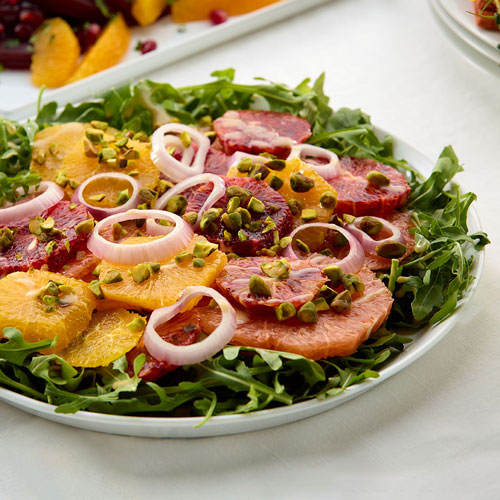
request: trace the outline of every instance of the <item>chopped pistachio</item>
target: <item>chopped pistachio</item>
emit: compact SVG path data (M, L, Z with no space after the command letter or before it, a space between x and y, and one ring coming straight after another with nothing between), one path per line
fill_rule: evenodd
M130 171L129 170L128 175L129 175L133 177L139 175L139 170L135 169Z
M195 225L198 219L198 214L195 212L189 212L182 215L183 219L191 225Z
M128 149L123 155L124 159L128 160L128 161L132 160L136 160L140 158L140 153L136 149L130 148L132 149Z
M123 277L119 271L112 269L114 270L109 270L104 277L102 281L104 284L108 284L115 283L123 281Z
M270 169L276 171L281 171L285 169L286 165L286 161L281 159L273 159L265 163L265 166Z
M139 191L139 197L142 202L146 203L151 206L153 206L157 199L158 195L157 191L151 189L145 188L141 188Z
M179 215L183 215L187 206L187 198L183 195L175 195L167 201L166 210Z
M158 182L157 189L159 195L161 195L163 194L171 188L172 188L174 184L171 182L164 179L160 179Z
M101 266L100 262L94 269L92 273L93 276L98 277L99 277L100 273Z
M101 131L94 129L87 129L85 133L86 137L91 143L96 144L100 143L101 142L103 138L103 134Z
M130 190L126 189L119 192L116 199L116 205L123 205L128 202L130 198L129 191Z
M175 261L178 265L179 264L190 262L191 262L193 258L193 254L188 252L182 252L177 255L176 254Z
M137 265L129 271L135 283L139 284L145 281L150 278L151 274L151 272L149 267L146 263L142 263Z
M126 325L129 330L134 333L138 333L144 331L146 327L146 321L141 317L135 317L131 322Z
M250 212L247 209L240 207L236 209L236 213L238 213L241 215L242 223L243 225L248 224L251 222L251 216Z
M290 244L292 243L292 238L288 236L287 236L280 239L279 244L280 248L284 249L285 248Z
M141 203L143 204L139 204L136 208L140 210L147 210L148 208L148 204L146 203ZM159 223L161 224L165 222L167 222L162 220Z
M41 217L37 216L38 217L34 217L30 218L29 223L29 230L32 234L36 235L40 235L42 231L40 227L41 223L45 220Z
M100 194L93 195L88 197L88 200L96 202L100 202L104 200L106 197L106 195L102 193L98 193Z
M119 222L113 224L112 229L112 235L114 240L117 240L122 238L127 235L127 232Z
M271 262L263 263L260 267L263 273L272 278L283 279L288 279L290 270L290 265L286 259L282 258L282 259Z
M263 248L259 250L256 253L257 256L262 256L275 257L277 253L272 250L267 248Z
M18 261L22 260L23 258L21 253L17 253L15 256Z
M293 191L302 193L307 192L314 187L315 184L313 179L309 178L298 172L294 172L290 177L290 185Z
M206 231L212 228L212 224L220 215L223 209L219 208L211 208L204 212L201 218L200 223L200 228L202 231Z
M249 174L249 176L259 180L262 180L266 179L270 172L270 170L264 165L256 165L258 166L254 166Z
M323 255L331 257L333 256L333 252L329 249L328 248L321 250L319 253Z
M348 290L352 294L356 292L364 292L365 286L363 282L357 275L349 273L345 273L341 278L341 282L345 290Z
M330 306L333 311L337 313L340 313L347 309L351 307L352 299L349 291L345 290L337 295L332 301Z
M212 254L212 253L218 249L218 245L216 244L211 243L207 242L196 242L195 246L193 250L193 255L195 258L202 257L200 258L205 258Z
M241 241L246 241L248 240L248 236L243 230L239 230L238 233L238 239Z
M370 216L366 216L361 219L359 227L363 231L367 234L371 236L375 236L381 231L384 226L382 222L375 218Z
M115 145L120 148L125 147L127 144L129 139L127 138L129 137L124 136L116 141Z
M243 158L239 163L237 166L237 170L240 172L244 173L252 171L253 165L251 158Z
M196 268L200 268L204 267L205 263L205 260L202 258L194 258L193 261L193 267Z
M78 188L79 184L78 182L71 179L69 179L68 182L69 187L73 190Z
M92 232L94 228L95 224L95 220L93 219L88 219L86 220L81 222L75 226L75 231L77 235L84 234L88 234Z
M0 247L4 249L9 249L12 244L14 240L14 235L13 231L9 228L5 227L0 229Z
M50 144L48 150L51 156L55 157L58 153L59 152L58 148L56 144Z
M388 186L390 183L390 178L381 172L376 170L372 170L366 174L366 180L367 180L369 184L380 187Z
M210 115L206 115L202 117L201 117L198 122L201 127L208 127L212 125L213 120L211 116Z
M66 175L63 171L59 170L58 170L54 178L54 182L58 185L62 187L66 187L67 183L68 183L68 179Z
M70 246L70 242L67 240L65 240L64 243L65 249L66 249L69 254L71 249Z
M275 253L273 254L278 254L281 250L281 249L278 244L272 246L268 249L273 252Z
M179 134L179 139L181 140L182 144L185 148L188 148L190 146L192 141L191 137L187 131L184 131Z
M221 218L222 222L226 228L230 231L235 232L239 231L242 227L242 219L240 213L236 212L231 213L227 213L223 214Z
M106 130L108 127L108 123L103 121L93 120L90 123L91 126L95 129L102 130Z
M240 204L242 204L253 194L247 189L243 188L236 185L231 185L226 188L226 196L229 198L236 196L240 198Z
M141 142L149 142L149 138L148 135L141 131L134 134L133 139L138 141Z
M317 295L318 298L323 298L325 299L327 303L332 303L331 302L338 294L337 292L328 286L326 285L322 285Z
M51 217L49 217L40 223L40 228L42 232L49 233L54 229L55 223L54 219Z
M269 185L272 188L277 191L284 185L284 181L278 176L274 174L272 174L270 178Z
M48 256L49 255L50 255L57 246L57 243L53 240L46 245L45 250Z
M42 298L43 303L49 306L54 306L60 303L58 297L50 295L44 295Z
M261 201L256 198L252 196L249 201L247 207L248 210L252 212L259 213L263 213L265 210L265 206Z
M316 309L316 311L325 311L330 309L330 307L328 303L324 297L318 297L312 301Z
M299 218L305 222L309 222L315 220L318 216L318 212L314 209L303 209L301 213L301 217Z
M257 275L252 275L249 280L249 289L250 293L255 295L269 297L272 295L271 289L261 276Z
M161 268L161 264L158 262L150 262L146 264L151 268L152 273L157 274L160 272Z
M70 209L68 210L73 210L75 209L77 205L75 203L71 203L68 208Z
M295 316L297 312L295 307L292 303L288 302L282 302L275 310L276 317L278 321L282 321L290 318Z
M307 301L297 312L297 318L301 321L305 323L312 323L317 322L317 313L316 308L313 302Z
M92 141L91 142L88 138L84 138L83 142L84 146L84 153L86 157L90 158L94 158L98 157L99 150L98 152L98 150L95 146Z
M230 253L226 254L226 256L228 260L234 259L238 259L240 257L235 253Z
M335 288L340 284L344 273L340 267L340 266L333 264L322 269L322 273L328 277L331 283L331 286Z
M38 151L37 153L33 155L33 160L40 165L42 165L45 163L46 157L45 153Z
M302 201L298 199L294 198L290 198L287 203L293 215L299 215L301 212L304 206Z
M405 254L406 250L406 245L396 241L387 241L376 246L375 250L378 255L385 258L400 258Z
M320 203L323 208L328 209L333 209L336 207L337 201L337 196L335 192L331 191L327 191L323 193L322 194L320 198Z
M338 248L343 247L348 244L348 240L347 239L343 234L337 231L334 236L332 243L333 247L334 247Z
M58 286L58 290L59 294L63 295L67 295L74 294L74 289L70 285L62 284Z
M234 212L239 208L240 204L240 198L236 196L233 197L229 199L227 206L227 213L229 214Z
M344 214L343 217L343 222L346 224L353 224L355 220L355 217L349 214Z
M306 253L310 253L310 249L308 245L304 242L301 240L297 238L295 241L297 248L302 252Z
M279 245L280 238L279 235L279 231L275 230L273 232L273 244L275 245Z
M113 148L111 148L107 147L109 148L104 148L100 151L98 155L99 161L107 161L109 162L111 160L116 159L117 153L117 151Z
M263 221L265 227L262 231L262 234L272 231L276 228L276 224L274 220L269 216Z

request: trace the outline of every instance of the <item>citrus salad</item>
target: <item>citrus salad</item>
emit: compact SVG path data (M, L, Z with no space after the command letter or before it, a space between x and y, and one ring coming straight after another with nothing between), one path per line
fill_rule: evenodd
M489 241L483 232L468 234L467 211L476 195L462 192L451 180L461 168L451 146L444 149L427 180L404 161L393 157L391 137L378 138L368 116L358 109L331 109L323 90L323 75L312 84L306 79L294 88L260 79L254 86L234 83L234 70L215 71L211 83L180 88L147 80L112 90L90 102L58 108L56 102L40 107L36 119L22 123L0 120L0 332L0 384L26 396L55 405L55 412L69 413L81 410L121 415L202 416L243 413L339 394L351 385L379 375L377 370L400 352L411 338L400 334L440 321L452 313L474 278L471 271L475 256Z

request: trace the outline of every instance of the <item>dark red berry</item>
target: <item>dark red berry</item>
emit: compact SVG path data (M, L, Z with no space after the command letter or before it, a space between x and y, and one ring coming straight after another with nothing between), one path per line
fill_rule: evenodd
M19 19L21 23L26 23L30 25L34 29L38 28L44 20L44 15L40 11L36 10L22 10L19 15Z
M87 23L81 27L78 33L78 37L82 52L86 51L93 45L94 45L101 32L101 28L99 24L95 23Z
M221 24L227 21L229 16L228 15L226 11L221 9L215 9L217 10L213 10L210 14L210 18L211 22L215 25Z
M154 50L157 48L157 43L153 40L146 40L141 43L140 48L141 54L145 54Z
M0 40L4 40L6 37L6 33L4 25L0 23Z
M18 23L14 28L14 32L17 38L22 42L28 41L33 32L33 30L32 26L26 23Z

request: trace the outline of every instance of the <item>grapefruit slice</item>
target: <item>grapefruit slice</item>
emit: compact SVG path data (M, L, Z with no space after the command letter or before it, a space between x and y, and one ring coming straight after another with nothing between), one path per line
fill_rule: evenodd
M108 365L128 352L136 345L142 335L144 328L129 328L128 325L135 320L143 318L141 316L123 309L113 309L108 311L96 312L93 316L88 328L71 343L60 355L69 363L75 367L93 368ZM142 324L146 325L145 319Z
M50 351L56 353L60 352L72 342L80 332L86 329L90 321L95 304L95 298L86 283L55 273L37 270L31 270L27 272L16 272L8 275L0 280L0 336L4 328L8 326L17 328L23 333L24 339L30 342L36 342L57 337L57 345ZM69 285L73 290L68 300L69 304L63 307L59 305L51 312L46 312L47 305L38 296L41 289L47 285L51 281L65 285Z

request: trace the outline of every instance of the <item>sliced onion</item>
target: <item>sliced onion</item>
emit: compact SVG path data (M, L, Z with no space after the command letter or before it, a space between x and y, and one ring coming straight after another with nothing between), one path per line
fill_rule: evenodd
M336 177L340 174L340 165L338 156L333 152L323 148L309 144L299 144L292 147L291 152L287 160L295 158L299 158L311 167L315 172L326 180L332 179ZM310 163L305 159L307 156L327 159L329 163L322 165L318 165Z
M134 208L140 203L139 192L142 186L137 180L124 173L101 173L93 176L84 181L75 191L72 198L72 202L79 204L85 205L95 219L100 220L113 214L125 212L130 209ZM100 208L90 204L84 199L84 189L91 183L98 179L118 179L128 181L132 187L132 192L128 201L122 205L111 208Z
M98 222L88 240L87 247L97 257L119 264L132 265L145 262L156 262L169 258L185 248L193 238L192 228L180 217L172 213L159 210L133 210L113 215ZM111 242L102 237L99 233L101 229L119 222L146 218L155 218L173 222L175 226L168 235L156 240L140 244L130 245Z
M210 147L210 141L204 134L189 126L177 123L168 123L158 128L153 134L151 140L152 145L151 158L156 167L168 177L175 182L179 182L194 175L201 174L204 169L204 165L207 154ZM194 150L192 144L187 148L183 145L179 138L172 134L187 132L198 149L194 155ZM180 161L167 151L169 145L181 148L183 153L182 161Z
M26 217L37 216L43 211L51 207L63 199L64 193L62 189L56 184L50 181L42 181L37 189L34 185L30 187L28 194L40 193L35 197L27 201L22 200L6 208L0 209L0 225L6 225ZM22 194L25 192L20 188L17 189L18 193Z
M363 217L357 217L352 224L346 225L346 229L357 238L365 251L374 255L376 255L376 247L381 244L391 241L396 241L406 245L406 240L402 232L397 226L382 218L370 216L371 218L375 219L383 224L383 227L391 232L391 236L380 240L376 240L359 228L359 225Z
M144 334L144 342L147 349L152 356L158 360L165 361L178 366L198 363L217 353L221 349L232 339L237 325L235 310L227 300L219 293L213 289L202 286L192 286L185 288L183 295L175 304L155 310L151 315ZM171 319L179 313L196 297L207 296L215 300L220 308L222 315L222 320L218 326L210 335L200 342L184 346L178 346L165 341L157 333L155 328Z
M347 240L350 247L349 252L346 257L335 263L340 266L343 271L347 273L355 273L360 270L364 262L365 258L363 250L357 239L345 229L334 224L326 223L310 223L308 224L304 224L298 227L289 235L292 239L292 242L285 249L283 254L286 258L293 259L299 259L293 249L293 238L301 231L310 228L316 227L329 229L337 231L343 235Z
M208 173L205 173L191 177L180 182L170 189L157 200L154 208L158 210L163 209L171 198L183 192L189 188L199 184L212 183L213 188L198 214L198 217L196 227L198 227L202 214L216 203L220 198L224 196L226 187L223 179L217 175ZM148 230L152 230L152 234L165 234L169 232L167 226L160 226L160 228L156 228L155 226L159 226L156 222L148 220Z

